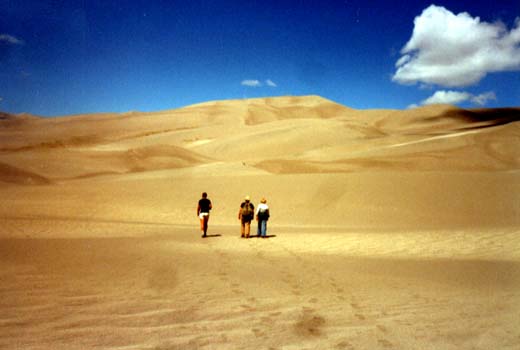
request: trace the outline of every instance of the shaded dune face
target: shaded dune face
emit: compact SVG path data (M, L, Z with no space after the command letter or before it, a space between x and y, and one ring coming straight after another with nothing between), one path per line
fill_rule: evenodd
M31 172L22 170L12 166L6 164L0 163L0 179L7 183L13 183L21 185L35 185L48 184L52 183L48 179L44 177Z
M520 121L520 110L516 108L500 108L498 109L483 109L471 110L453 111L446 113L444 117L462 121L464 123L468 123L470 128L481 128L505 125Z

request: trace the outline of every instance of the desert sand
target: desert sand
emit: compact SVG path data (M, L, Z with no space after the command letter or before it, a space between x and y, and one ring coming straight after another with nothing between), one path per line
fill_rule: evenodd
M36 116L0 114L0 349L519 349L520 340L520 108L467 110L441 104L409 110L354 110L318 96L302 96L208 102L179 109L149 113L134 112L40 118ZM271 209L267 239L240 239L237 211L245 195L250 195L255 205L265 196ZM202 240L195 206L205 190L213 203L208 238Z

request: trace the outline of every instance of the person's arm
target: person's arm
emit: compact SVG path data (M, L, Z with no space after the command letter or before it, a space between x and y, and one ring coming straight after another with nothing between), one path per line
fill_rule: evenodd
M197 216L201 215L200 214L200 202L197 206Z

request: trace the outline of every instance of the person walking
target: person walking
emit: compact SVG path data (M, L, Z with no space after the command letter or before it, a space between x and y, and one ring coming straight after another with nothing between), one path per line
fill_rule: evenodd
M208 225L210 210L212 209L212 205L211 201L207 198L207 194L208 193L204 192L202 194L202 198L199 200L197 208L197 216L199 217L200 221L200 227L202 232L202 236L203 238L207 236Z
M250 197L246 195L244 202L241 203L240 208L238 215L238 218L241 222L241 238L250 238L250 230L251 222L254 217L254 205L250 201Z
M266 198L262 198L260 203L256 211L256 219L258 223L258 229L257 233L259 237L264 238L268 237L267 236L267 222L269 218L270 214L269 213L269 208L267 204Z

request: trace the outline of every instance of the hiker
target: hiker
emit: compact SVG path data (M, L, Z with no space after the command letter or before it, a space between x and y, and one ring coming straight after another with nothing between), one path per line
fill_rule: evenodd
M250 201L250 197L246 195L245 201L241 203L240 208L238 215L238 218L241 222L241 238L250 238L250 230L251 222L254 217L254 205Z
M212 209L212 205L211 201L207 198L207 194L208 193L204 192L202 194L202 198L199 200L197 208L197 216L199 217L200 221L200 225L202 233L203 238L207 236L207 233L209 217L210 210Z
M269 208L267 204L265 203L267 202L265 198L262 198L260 203L256 211L256 219L258 223L258 229L257 234L259 237L266 238L267 232L267 222L269 218L270 214L269 213Z

